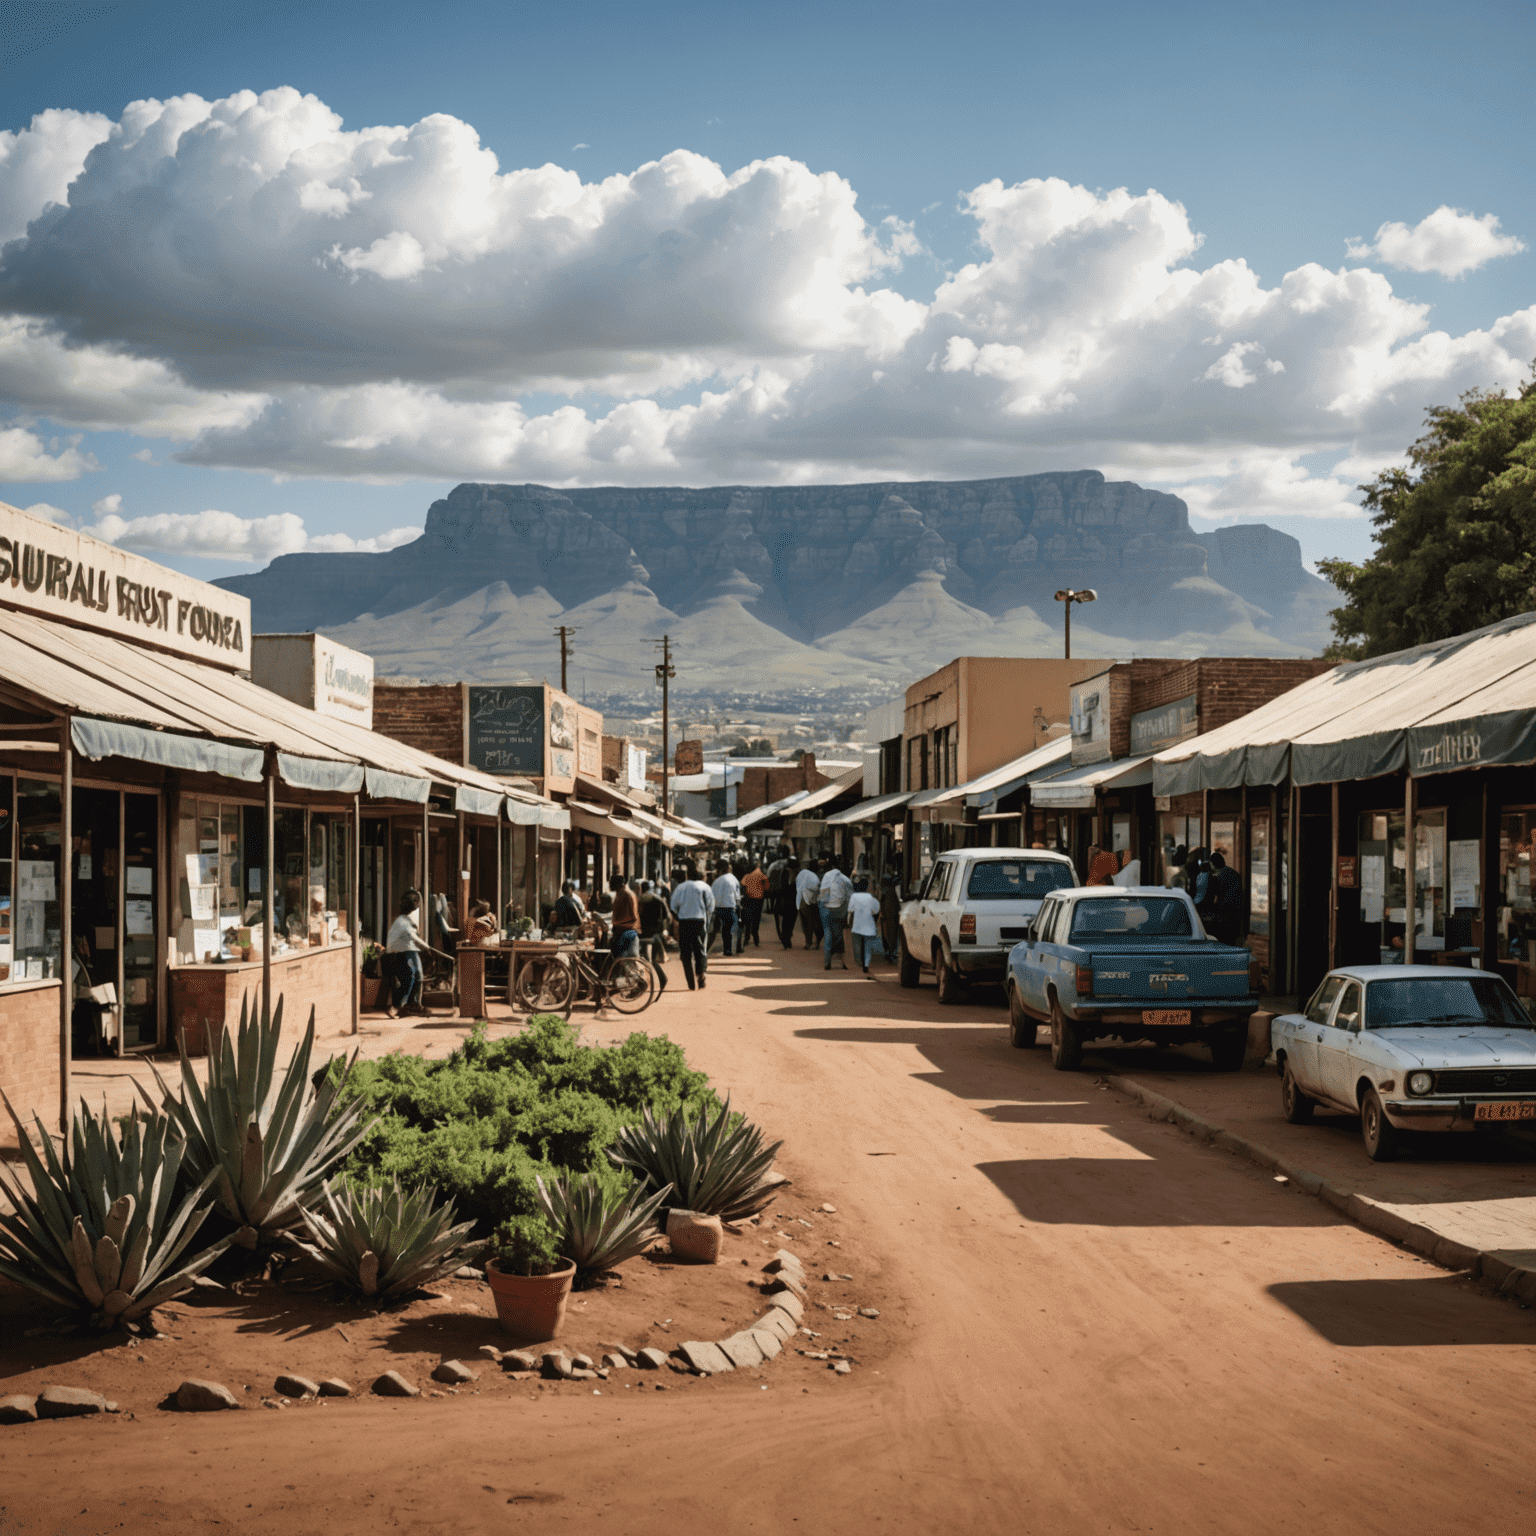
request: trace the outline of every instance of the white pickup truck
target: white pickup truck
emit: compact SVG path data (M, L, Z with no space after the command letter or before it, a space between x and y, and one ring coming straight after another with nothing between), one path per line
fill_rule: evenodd
M916 896L901 906L899 980L902 987L917 987L922 971L931 969L937 978L941 1002L957 1002L970 981L1003 981L1008 954L1024 936L1044 897L1052 891L1079 885L1068 856L1039 849L981 847L948 851L937 858Z

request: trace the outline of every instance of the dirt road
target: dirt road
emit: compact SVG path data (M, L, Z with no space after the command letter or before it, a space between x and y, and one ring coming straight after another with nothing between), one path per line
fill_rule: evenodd
M940 1008L933 993L821 970L818 957L773 949L715 965L707 994L669 996L648 1016L760 1122L786 1138L789 1157L835 1199L845 1243L882 1294L887 1353L871 1366L792 1388L719 1378L668 1392L540 1401L361 1402L321 1422L306 1414L151 1415L132 1424L68 1423L0 1433L0 1469L11 1532L274 1530L285 1532L727 1531L906 1532L1416 1532L1515 1527L1536 1512L1530 1440L1536 1397L1536 1323L1531 1312L1494 1299L1346 1224L1320 1203L1144 1114L1085 1075L1054 1074L1044 1053L1010 1050L1000 1008Z

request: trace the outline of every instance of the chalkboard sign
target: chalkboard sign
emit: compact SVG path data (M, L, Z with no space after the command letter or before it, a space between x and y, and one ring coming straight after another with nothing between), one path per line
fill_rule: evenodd
M542 685L505 687L471 686L468 690L468 765L492 774L541 776L544 772L545 715L545 690Z

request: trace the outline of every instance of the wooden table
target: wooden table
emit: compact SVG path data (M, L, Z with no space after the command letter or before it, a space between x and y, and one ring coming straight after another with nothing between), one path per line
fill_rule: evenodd
M460 945L457 950L457 1009L462 1017L484 1017L486 1010L485 970L487 956L496 955L508 957L507 1002L512 1007L517 976L523 964L535 956L549 955L578 946L564 940L514 940L490 945Z

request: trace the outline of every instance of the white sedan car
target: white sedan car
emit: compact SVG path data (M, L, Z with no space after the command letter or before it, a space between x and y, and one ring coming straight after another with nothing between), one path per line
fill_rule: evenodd
M1506 982L1488 971L1432 966L1369 965L1336 969L1325 978L1303 1011L1275 1019L1271 1039L1282 1078L1282 1108L1289 1123L1306 1123L1317 1105L1360 1117L1365 1150L1372 1159L1385 1162L1397 1155L1399 1130L1472 1132L1536 1120L1536 1027Z

